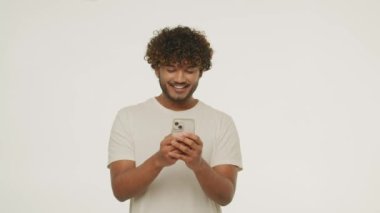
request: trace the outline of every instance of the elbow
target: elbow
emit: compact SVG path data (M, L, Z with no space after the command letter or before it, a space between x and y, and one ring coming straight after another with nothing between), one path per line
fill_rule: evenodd
M126 201L130 199L129 197L116 192L113 193L115 198L120 202L122 202Z
M232 198L231 196L231 198L227 198L219 200L218 204L221 206L227 206L230 202L231 204Z
M221 206L226 206L231 203L234 197L235 191L235 187L229 187L231 188L226 187L224 191L219 193L217 196L217 203Z
M129 197L116 192L113 193L113 194L118 201L121 202L122 202L126 201L130 199Z
M119 202L123 202L127 200L128 199L124 199L117 197L116 198Z
M114 197L119 201L122 202L129 200L131 197L127 191L121 189L121 187L113 186L112 190L113 192Z
M226 206L230 203L231 203L233 199L234 193L230 193L228 194L221 194L216 201L220 206Z
M119 202L123 202L128 200L128 198L120 197L115 196L115 197Z
M123 189L120 187L113 187L113 192L114 196L118 201L123 202L128 200L132 198L140 195L144 193L146 191L138 192L125 189Z

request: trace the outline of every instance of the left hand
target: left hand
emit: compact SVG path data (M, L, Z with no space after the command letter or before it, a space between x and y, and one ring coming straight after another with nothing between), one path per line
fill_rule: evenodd
M173 134L173 137L176 139L172 141L172 146L181 152L170 152L169 155L173 158L183 160L190 169L195 170L201 167L203 160L201 156L203 147L203 144L200 138L196 135L192 133L187 132L183 132L179 133Z

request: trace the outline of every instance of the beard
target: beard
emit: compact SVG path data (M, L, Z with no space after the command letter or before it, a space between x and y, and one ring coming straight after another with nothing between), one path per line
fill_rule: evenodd
M187 85L191 87L187 94L174 96L175 95L170 94L168 87L174 84L175 83L163 82L162 81L160 77L159 82L160 86L165 97L166 97L171 101L174 103L184 103L190 99L191 99L193 94L197 88L198 84L198 81L191 85Z

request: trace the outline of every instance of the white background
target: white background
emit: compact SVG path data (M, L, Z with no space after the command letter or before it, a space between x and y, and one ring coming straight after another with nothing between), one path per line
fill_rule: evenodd
M167 26L186 25L205 31L215 51L212 70L204 74L195 96L208 104L225 111L233 117L240 133L244 164L244 169L239 175L236 197L223 212L296 213L380 213L380 207L380 61L380 3L376 0L285 1L263 0L178 1L76 0L24 0L12 1L0 0L0 88L0 212L128 212L128 202L119 203L112 195L108 170L106 166L108 137L114 117L121 107L143 101L161 92L157 80L144 58L146 44L153 35L153 31Z

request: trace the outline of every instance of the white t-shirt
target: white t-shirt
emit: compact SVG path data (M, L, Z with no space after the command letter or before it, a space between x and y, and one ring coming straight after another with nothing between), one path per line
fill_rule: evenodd
M214 109L200 101L193 108L183 111L173 111L162 106L154 97L142 103L124 108L119 111L114 122L111 132L109 144L109 159L108 164L118 160L131 160L136 162L137 167L159 150L160 143L171 131L173 118L188 118L195 120L195 134L199 136L203 143L202 158L212 167L224 164L230 164L242 169L242 161L238 134L231 118L226 114ZM206 196L198 182L193 172L181 161L177 161L174 165L164 168L153 182L149 186L145 193L137 197L132 198L130 202L130 212L133 213L208 213L221 212L220 206Z

